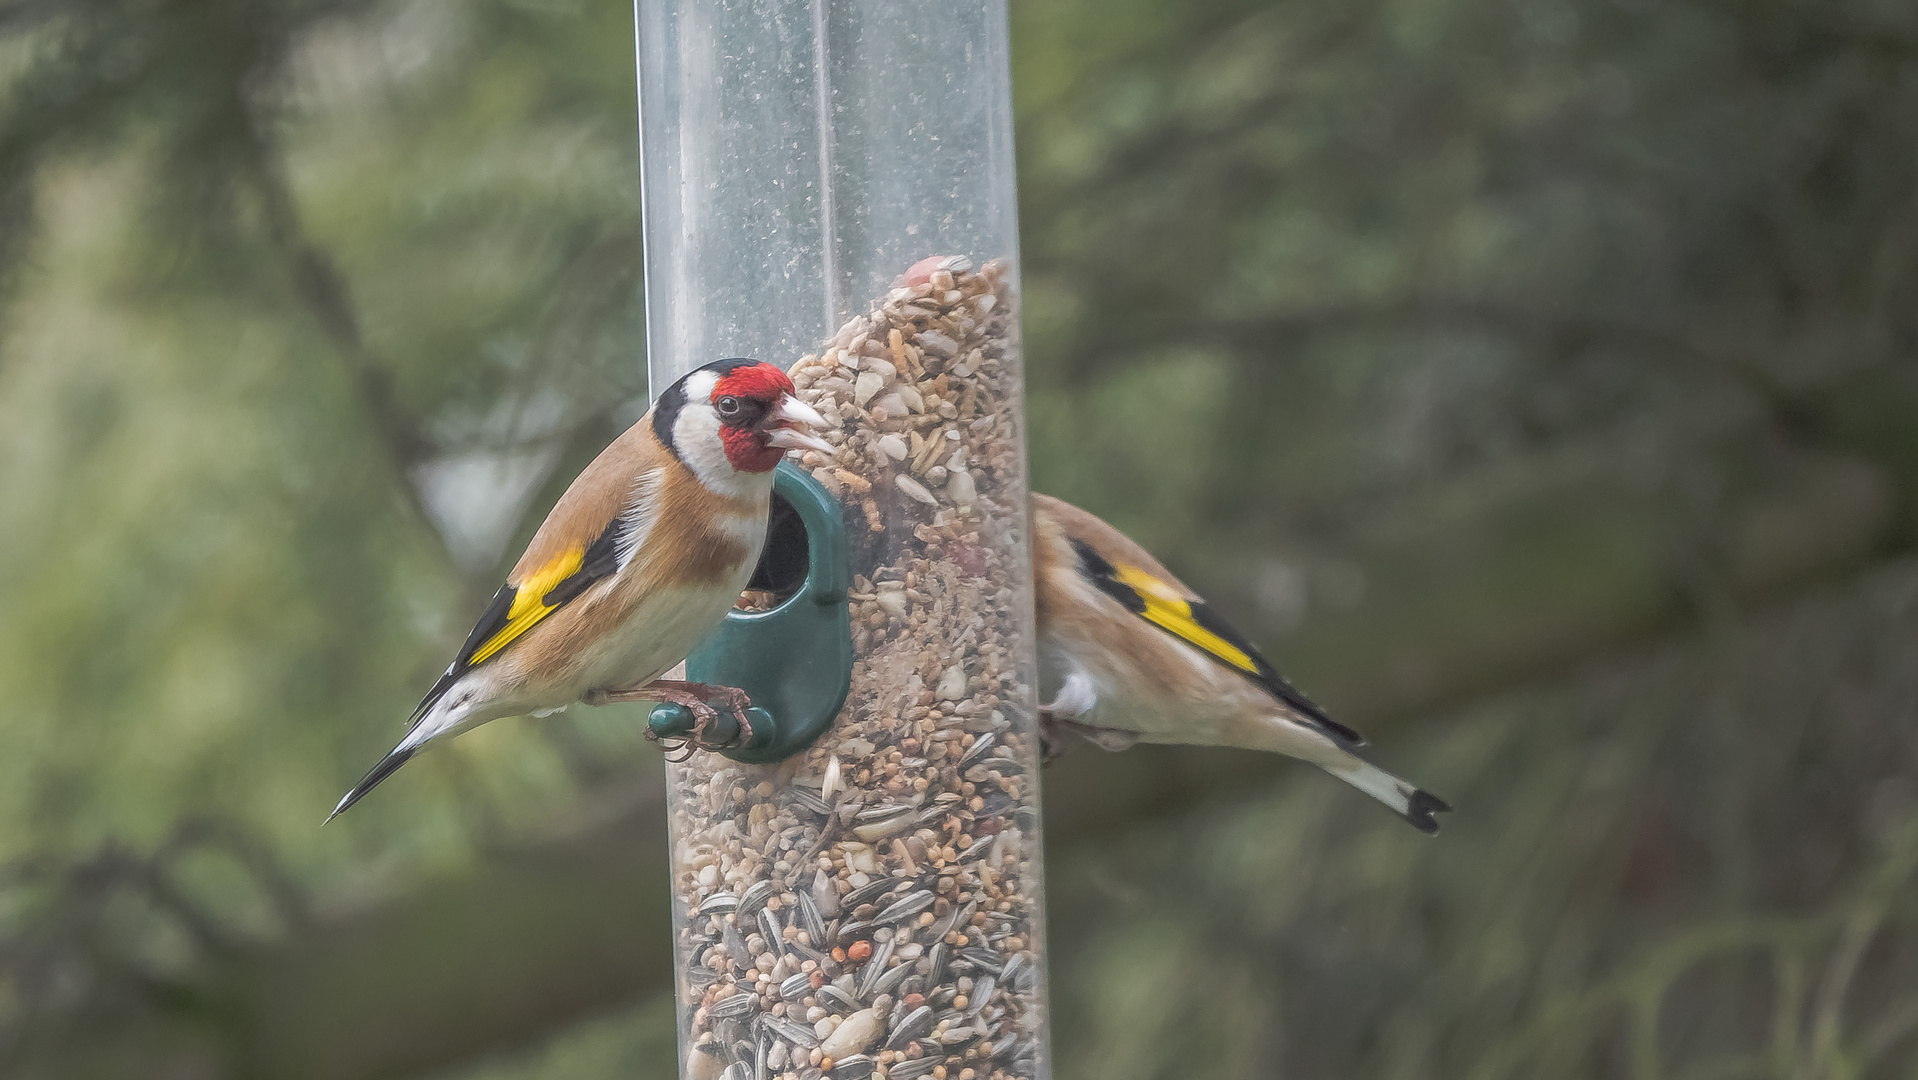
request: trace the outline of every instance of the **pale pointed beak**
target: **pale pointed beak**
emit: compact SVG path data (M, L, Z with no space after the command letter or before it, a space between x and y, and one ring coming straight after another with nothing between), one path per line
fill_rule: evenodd
M775 415L777 419L792 423L800 423L812 428L824 428L828 426L827 421L814 408L790 394L782 395L780 406Z
M835 448L823 439L793 425L801 425L805 428L824 429L829 423L812 407L789 394L782 397L779 407L773 414L772 419L775 425L768 432L768 444L783 449L811 449L830 457L836 454Z

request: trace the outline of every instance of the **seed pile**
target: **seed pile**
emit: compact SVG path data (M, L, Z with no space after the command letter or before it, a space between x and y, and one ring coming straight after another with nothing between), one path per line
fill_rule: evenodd
M1029 611L1013 584L1026 579L1024 464L1018 452L1019 384L1013 297L1003 264L947 256L915 263L889 293L791 370L799 396L841 427L825 436L840 452L830 461L811 451L800 460L843 504L854 549L853 613L856 654L851 693L836 725L810 751L773 766L745 766L711 753L671 766L678 969L687 1075L695 1080L1036 1080L1044 1074L1036 963L1040 913L1036 825L1037 740L1033 724Z

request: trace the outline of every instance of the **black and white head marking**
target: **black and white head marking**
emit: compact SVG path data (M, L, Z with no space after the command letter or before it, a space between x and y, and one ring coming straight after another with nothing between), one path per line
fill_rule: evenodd
M770 489L770 474L754 474L738 472L727 457L719 436L720 418L709 401L720 378L739 368L757 365L759 361L747 358L728 358L699 367L671 385L656 401L653 410L653 430L656 437L673 456L687 466L706 487L716 493L736 497L754 494Z
M712 389L719 378L739 368L753 365L759 362L748 358L727 358L700 367L677 380L661 393L653 407L653 429L656 437L676 457L683 459L674 439L674 431L681 412L690 400L703 404L710 398ZM697 389L688 385L695 379L710 374Z

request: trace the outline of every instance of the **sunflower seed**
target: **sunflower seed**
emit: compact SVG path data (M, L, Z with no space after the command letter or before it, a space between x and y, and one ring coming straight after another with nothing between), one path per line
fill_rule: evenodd
M911 965L902 963L887 970L875 983L873 992L875 996L889 994L906 978L912 973Z
M976 909L976 904L970 902L957 909L943 921L935 922L933 931L927 936L934 940L942 939L954 929L968 925Z
M783 928L777 915L769 909L762 908L759 912L759 920L762 934L765 938L767 950L777 954L785 945Z
M934 1010L929 1007L922 1005L909 1013L905 1018L895 1025L892 1033L884 1044L886 1049L903 1050L907 1044L921 1038L932 1030L935 1022Z
M777 888L771 880L761 880L755 882L740 895L736 905L738 916L749 917L758 912L777 891Z
M887 964L893 952L894 944L890 939L876 945L870 958L862 968L858 994L861 999L869 1000L875 995L878 981L885 973Z
M799 915L799 925L806 931L809 941L816 945L823 944L827 941L827 925L812 897L804 893L796 895L796 905Z
M848 1015L861 1009L863 1005L851 994L834 984L827 984L819 989L815 996L822 1006L839 1013Z
M861 1080L872 1075L876 1064L872 1058L863 1054L855 1054L838 1060L829 1074L834 1080Z
M932 907L935 900L934 892L923 890L909 894L898 900L874 916L872 920L875 924L893 923L918 914Z
M976 969L997 976L1003 969L1003 962L998 954L986 948L966 948L959 951L958 956L966 961Z
M797 956L802 960L813 960L817 966L822 966L831 963L829 955L823 952L796 941L789 941L785 944L789 953Z
M758 1021L763 1030L778 1038L804 1049L810 1050L819 1046L819 1040L810 1027L793 1021L763 1013Z
M965 1012L967 1016L976 1016L987 1004L996 988L996 984L993 976L986 976L979 979L975 984L974 990L970 997L970 1003Z
M937 942L927 954L929 966L925 976L928 985L938 986L943 980L950 953L949 947L943 942Z
M888 1067L888 1080L918 1080L929 1075L945 1060L943 1055L930 1055L919 1059L898 1062Z
M872 903L908 883L897 878L882 878L853 890L839 900L843 910L849 911L866 903Z
M752 1014L757 1008L757 996L749 992L740 991L713 1004L707 1012L714 1019L736 1019Z
M989 732L977 737L971 747L968 748L958 763L958 768L963 771L989 754L997 743L997 738L995 734Z
M796 1002L811 994L813 989L810 982L810 973L802 972L790 976L780 983L779 990L779 997L789 1002Z
M726 892L720 892L714 894L702 902L697 909L697 914L703 917L722 915L733 911L739 906L739 899L736 895Z

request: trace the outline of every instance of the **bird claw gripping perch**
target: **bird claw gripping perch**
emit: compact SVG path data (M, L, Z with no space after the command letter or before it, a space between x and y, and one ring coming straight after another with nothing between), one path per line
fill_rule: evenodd
M763 709L753 706L747 693L737 687L691 682L661 680L629 690L589 694L588 704L643 700L657 702L649 717L644 737L660 744L671 761L685 761L696 750L718 751L753 746L765 740L772 730L771 716Z
M770 714L752 705L746 692L735 687L688 683L683 685L699 689L683 692L659 692L656 683L652 697L658 702L649 717L645 737L661 744L669 760L682 763L697 750L719 751L753 746L769 737L773 726ZM711 699L717 699L725 711L714 707Z

